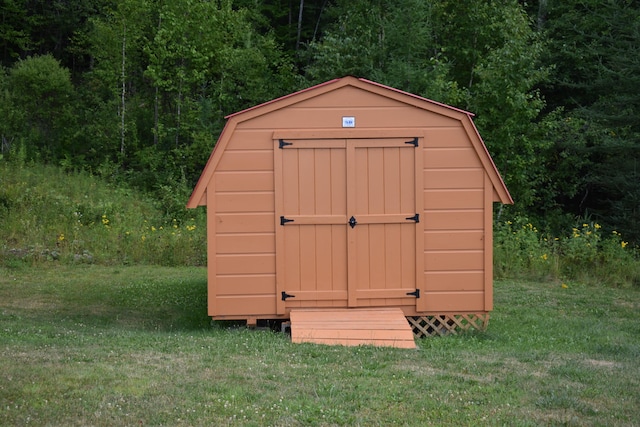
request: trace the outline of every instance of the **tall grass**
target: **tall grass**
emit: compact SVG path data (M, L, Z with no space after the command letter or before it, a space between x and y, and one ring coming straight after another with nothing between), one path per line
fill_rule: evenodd
M205 264L206 244L205 221L202 209L169 215L159 201L129 188L111 185L87 173L66 173L58 168L40 165L24 166L0 161L0 264L55 262L68 263L129 264L135 263L169 265L201 265Z
M543 234L530 222L524 219L513 221L496 222L494 232L494 271L497 278L528 278L566 281L570 280L593 283L601 283L612 286L640 286L640 251L627 243L621 234L614 230L606 233L598 223L581 221L561 236L551 236Z

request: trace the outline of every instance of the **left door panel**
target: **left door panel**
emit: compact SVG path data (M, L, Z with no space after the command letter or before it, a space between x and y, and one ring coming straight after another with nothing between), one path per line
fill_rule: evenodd
M312 307L346 307L348 295L348 259L347 224L346 141L340 139L292 141L290 145L274 141L276 216L276 264L277 308L278 314L284 314L287 308Z

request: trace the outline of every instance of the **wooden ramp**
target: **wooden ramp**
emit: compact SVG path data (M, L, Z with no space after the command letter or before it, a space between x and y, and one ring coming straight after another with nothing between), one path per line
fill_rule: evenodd
M290 313L292 342L297 343L305 342L330 345L342 345L346 346L369 345L402 348L416 348L412 330L402 310L397 308L355 309L332 309L292 309Z

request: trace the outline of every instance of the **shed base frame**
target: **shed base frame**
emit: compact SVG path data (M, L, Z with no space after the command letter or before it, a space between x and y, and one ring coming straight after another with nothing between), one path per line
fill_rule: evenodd
M419 338L427 336L443 336L473 329L480 331L485 331L488 325L489 319L489 313L454 313L450 314L439 314L420 316L407 316L407 319L413 330L414 337Z

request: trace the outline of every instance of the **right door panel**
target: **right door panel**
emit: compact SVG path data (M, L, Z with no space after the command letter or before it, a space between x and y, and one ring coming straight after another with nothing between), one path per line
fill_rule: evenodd
M412 305L419 301L414 292L420 287L419 281L423 274L418 269L422 260L420 224L421 201L416 198L423 191L417 186L416 178L421 172L421 153L417 147L405 138L386 139L347 140L347 162L348 168L347 211L356 221L355 227L349 227L349 307Z

